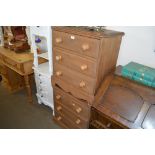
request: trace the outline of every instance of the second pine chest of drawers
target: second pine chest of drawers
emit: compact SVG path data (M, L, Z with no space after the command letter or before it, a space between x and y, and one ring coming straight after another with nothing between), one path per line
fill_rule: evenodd
M90 31L87 29L79 27L53 27L53 58L54 74L52 80L54 87L54 92L56 92L57 87L61 88L65 93L69 93L75 98L84 102L89 111L90 106L93 104L94 98L96 94L98 89L104 78L108 73L115 69L118 55L122 37L124 33L114 31L106 30L99 32L94 31ZM85 118L82 117L80 118L86 122L84 126L81 126L81 128L87 128L89 118L88 114ZM63 105L56 105L58 104L55 100L55 107L59 107L63 108ZM80 124L77 118L77 120L75 120L76 124ZM76 116L77 116L76 112L72 111ZM68 110L72 109L67 106ZM56 111L56 116L57 114L57 108ZM65 105L67 103L62 103Z

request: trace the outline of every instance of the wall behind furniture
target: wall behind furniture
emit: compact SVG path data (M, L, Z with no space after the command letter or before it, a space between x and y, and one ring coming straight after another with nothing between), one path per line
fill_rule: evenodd
M131 61L133 61L155 68L155 26L108 26L107 29L111 29L125 32L125 36L123 38L121 46L118 60L117 65L124 65Z

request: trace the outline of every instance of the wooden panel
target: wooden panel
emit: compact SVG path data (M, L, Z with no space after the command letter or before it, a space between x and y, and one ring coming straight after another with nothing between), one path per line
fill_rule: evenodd
M60 64L69 68L77 71L81 73L89 76L92 77L96 78L96 61L89 59L87 59L83 57L70 53L70 52L71 51L62 49L54 48L53 51L53 62L56 63Z
M30 61L23 64L24 71L24 74L31 74L33 71L32 67L33 65L33 61Z
M99 56L100 58L98 62L97 78L96 89L97 90L102 82L105 76L109 73L115 70L118 56L119 52L119 50L121 42L122 36L115 36L117 37L109 38L103 38L102 40L102 44L100 54Z
M78 73L63 66L58 64L54 64L54 76L58 78L57 79L68 83L69 84L73 85L75 88L76 89L80 90L78 91L83 91L89 94L94 94L95 89L94 85L95 87L95 81L94 79L79 73Z
M14 92L20 89L24 88L24 78L20 75L14 71L3 65L2 67L1 65L1 69L0 72L2 76L3 80L3 82L4 86L5 86L12 92Z
M155 129L155 105L151 105L148 111L142 124L142 127L145 129Z
M62 32L54 31L53 32L53 44L54 46L63 48L71 50L75 53L76 53L88 56L95 58L99 57L98 56L98 53L100 44L99 40L95 39L87 38L89 37L84 37L70 33L70 34Z
M67 107L68 108L74 113L81 118L87 120L89 120L90 114L90 106L85 102L81 102L83 101L78 100L74 97L72 95L68 95L70 94L64 92L64 91L57 87L54 87L54 100L55 102L60 103Z
M112 111L118 114L122 117L132 122L134 122L136 119L142 107L144 101L143 100L139 94L133 90L132 89L120 86L111 85L108 89L104 96L104 107L106 107ZM115 97L115 101L114 99Z

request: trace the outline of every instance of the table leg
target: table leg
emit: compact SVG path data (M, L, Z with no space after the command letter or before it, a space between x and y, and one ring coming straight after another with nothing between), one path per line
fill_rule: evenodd
M30 103L32 103L33 102L32 97L32 92L30 84L29 75L25 75L24 77L26 89L27 89L28 101Z

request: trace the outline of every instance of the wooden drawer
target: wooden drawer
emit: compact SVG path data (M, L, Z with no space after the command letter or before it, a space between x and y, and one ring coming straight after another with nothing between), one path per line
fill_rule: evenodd
M77 72L69 69L63 66L58 64L54 64L54 75L57 79L58 83L60 81L58 80L64 81L64 82L73 86L77 89L81 91L83 91L89 94L93 94L94 96L95 92L95 79L92 78Z
M65 128L72 129L78 129L78 127L76 126L71 122L63 115L60 113L56 111L55 110L55 114L54 119L56 122L57 123L61 126Z
M79 35L75 35L70 33L66 33L57 31L53 31L53 45L57 47L65 48L66 49L71 50L76 53L88 56L95 58L99 57L98 56L99 46L99 40L86 37L83 37Z
M69 51L68 50L64 50L56 48L54 48L53 53L54 63L57 63L65 66L69 68L77 71L81 73L95 78L97 73L96 72L96 62L90 59L87 59L83 57L69 53Z
M72 110L71 112L70 109L66 107L61 104L55 102L55 111L59 112L61 114L67 118L71 123L72 121L72 125L73 124L79 128L88 128L89 124L89 121L84 120L82 119L78 116L73 113L72 114Z
M88 120L89 120L90 114L90 106L86 103L79 100L78 100L72 96L67 93L66 93L60 89L56 87L54 89L54 100L56 103L60 103L65 106L78 116L83 119Z
M17 63L14 61L4 56L3 55L3 60L5 64L6 64L10 67L16 69L14 70L19 70L19 72L22 68L22 65Z
M92 108L91 116L90 127L90 128L103 129L121 129L124 128L120 126L109 119L103 114L96 110L97 109Z

